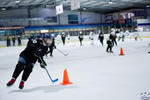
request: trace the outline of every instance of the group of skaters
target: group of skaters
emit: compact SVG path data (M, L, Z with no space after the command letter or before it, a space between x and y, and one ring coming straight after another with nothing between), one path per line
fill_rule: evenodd
M125 34L130 34L128 33L130 32L127 33L127 31L124 35L124 33L120 31L121 32L116 31L113 29L112 28L111 32L106 40L107 48L106 47L106 52L110 52L113 53L112 48L114 45L114 43L117 47L117 39L116 41L117 37L117 33L119 33L120 34L118 38L118 42L119 41L122 39L123 42L125 38ZM98 39L103 47L104 44L104 33L101 33L103 32L99 30L98 33ZM91 41L91 45L95 44L94 43L94 40L95 34L92 30L89 34L89 40ZM82 32L80 32L78 37L80 42L80 46L82 46L82 42L84 38L83 39L84 34L83 36Z
M106 42L107 44L106 52L108 52L113 53L112 49L115 44L117 47L117 40L119 42L120 41L124 42L125 41L125 37L130 37L131 39L131 35L128 29L124 30L123 29L119 29L115 30L116 29L111 29L111 31L106 41L108 42ZM138 38L139 38L138 32L136 32L132 35L134 35L136 41L137 39Z
M106 39L107 49L106 47L106 52L108 52L113 53L112 48L114 45L114 43L117 47L117 41L118 41L122 40L123 43L125 39L125 37L129 35L129 31L127 29L124 33L123 29L119 30L111 29L111 33L110 31L108 38ZM62 41L63 45L65 45L66 37L69 41L70 39L70 35L65 33L65 32L60 33L62 34L58 34L56 38L57 38L57 42L58 42ZM98 33L98 39L103 47L104 44L104 33L101 33L103 32L99 30ZM89 34L89 40L91 41L91 45L94 45L95 32L94 31L90 31ZM83 44L84 36L84 34L81 30L78 35L79 43L80 41L80 46L84 45ZM118 40L117 39L118 37Z
M114 30L116 29L111 29L111 32L109 33L107 38L106 39L106 45L107 43L106 52L108 52L113 53L112 49L115 44L117 47L117 40L119 42L120 41L124 42L125 41L125 37L130 35L130 33L128 29L124 31L123 29L118 30L120 29ZM98 33L98 39L103 47L104 44L104 33L101 33L103 32L99 30ZM94 43L94 36L95 34L92 30L89 34L89 38L91 42L91 45L95 44ZM82 46L82 42L84 38L83 39L84 34L83 36L82 32L80 32L78 37L80 42L80 46ZM135 40L137 40L137 35L135 35Z
M12 42L12 46L15 46L16 44L16 39L18 42L18 46L21 46L21 36L20 35L16 36L15 35L11 36L8 35L6 39L6 43L7 47L11 46L11 40Z
M111 29L111 31L109 35L106 40L107 48L106 47L106 52L111 53L113 53L112 49L115 44L117 47L117 41L119 42L121 39L123 43L125 39L125 37L129 35L129 31L128 30L124 31L122 30L124 29L119 30ZM118 37L118 40L117 39Z
M55 42L55 35L53 34L49 35L51 36L45 37L36 37L32 36L28 38L28 42L26 48L21 52L19 56L18 63L17 63L13 73L12 76L11 80L6 84L9 87L13 85L18 77L23 71L21 80L19 84L19 88L22 89L24 88L24 84L27 80L31 73L33 69L36 62L38 61L39 65L40 63L41 68L45 68L47 65L43 58L50 53L50 56L52 56L53 50L54 49L56 48ZM117 47L117 43L116 39L117 37L116 32L115 30L111 30L111 32L108 37L106 41L107 46L106 51L107 52L113 53L112 48L114 45L114 43ZM99 32L98 39L99 39L101 44L104 45L103 40L104 42L104 35L100 30ZM63 45L65 45L65 37L66 39L65 33L60 34L62 35L58 34L56 38L58 38L58 37L62 39ZM95 44L94 43L94 32L90 32L89 37L89 38L91 41L91 45ZM80 46L82 46L82 42L84 38L84 35L81 31L78 36L80 42ZM123 42L124 40L124 36L122 40Z
M89 40L91 41L91 45L94 45L94 40L95 34L92 30L90 33L89 31ZM78 37L78 38L80 42L80 46L82 46L82 42L84 39L84 35L80 30ZM102 33L102 35L103 35L103 34ZM102 40L102 42L103 42L103 41Z
M107 41L106 40L107 47L106 52L112 52L112 48L114 45L114 43L117 47L117 41L124 41L126 36L129 36L129 32L128 30L124 31L123 29L111 29L111 32L110 32L108 37L110 37L106 39ZM62 34L59 34L55 37L54 34L52 34L52 36L51 37L47 37L53 42L52 44L54 45L53 47L55 47L55 38L58 44L61 42L62 42L64 46L65 44L67 39L68 41L70 40L70 36L68 32L68 34L64 32L60 33ZM7 46L11 46L11 42L12 40L12 45L15 46L16 44L16 40L18 40L18 44L20 47L21 43L21 36L19 35L17 36L7 36ZM98 39L103 47L104 43L104 33L101 33L103 32L99 30L98 32L99 36L98 34ZM96 32L92 31L90 31L89 34L89 40L91 41L91 45L95 44L94 43L94 39ZM78 38L80 42L80 46L84 45L83 44L84 36L84 34L81 30L78 34ZM138 36L138 35L136 33L135 38L136 41ZM53 52L53 50L54 49L51 49L52 51L50 51ZM50 56L53 56L51 52L51 54ZM50 48L52 48L52 46L51 46ZM112 44L111 42L112 40ZM53 39L50 39L51 38Z

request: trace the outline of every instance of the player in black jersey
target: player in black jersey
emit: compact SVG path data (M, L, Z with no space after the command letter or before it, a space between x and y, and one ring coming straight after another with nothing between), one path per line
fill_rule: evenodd
M44 68L46 65L45 60L44 62L43 57L46 53L48 49L47 44L46 46L46 41L41 39L35 39L29 38L29 40L25 49L21 52L19 56L19 60L13 73L12 78L7 84L7 86L9 86L13 85L15 81L22 71L23 71L21 82L20 81L19 87L21 90L24 86L24 83L28 78L30 74L31 73L35 63L36 63L38 59L38 63L39 62L41 67Z

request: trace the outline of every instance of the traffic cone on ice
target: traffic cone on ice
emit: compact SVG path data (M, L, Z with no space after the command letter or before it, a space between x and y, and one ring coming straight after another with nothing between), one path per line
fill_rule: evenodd
M120 55L125 55L123 53L123 49L121 47L120 51Z
M71 84L73 83L69 81L68 72L67 74L67 69L65 69L63 75L63 82L60 84L65 85Z

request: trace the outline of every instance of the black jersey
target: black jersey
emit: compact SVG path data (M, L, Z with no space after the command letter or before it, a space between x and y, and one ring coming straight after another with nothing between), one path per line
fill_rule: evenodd
M29 40L25 49L21 52L20 56L21 56L27 60L27 62L31 62L35 63L37 61L38 57L43 57L46 53L48 49L48 47L43 45L42 43L43 41L42 40L38 40L34 39L35 40L30 39Z

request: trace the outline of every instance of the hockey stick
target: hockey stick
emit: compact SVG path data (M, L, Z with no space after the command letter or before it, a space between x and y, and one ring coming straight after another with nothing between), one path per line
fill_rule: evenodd
M43 68L46 70L46 71L51 81L54 82L58 81L58 78L57 78L54 80L52 79L46 67ZM45 62L40 58L42 57L39 57L39 58L41 62L42 63L47 66Z
M61 49L56 48L59 52L65 56L70 55L67 53L65 53L60 50Z
M51 81L54 82L58 81L58 78L57 78L53 80L50 75L46 67L43 69L45 69Z

